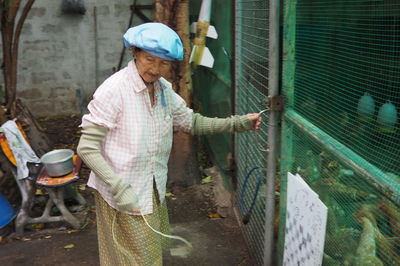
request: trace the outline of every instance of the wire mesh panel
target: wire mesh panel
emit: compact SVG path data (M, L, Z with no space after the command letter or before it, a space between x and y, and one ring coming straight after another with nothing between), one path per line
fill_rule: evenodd
M368 179L354 171L344 163L339 160L336 155L328 151L325 146L304 132L301 126L295 125L291 121L286 123L288 127L293 126L293 162L291 172L299 173L315 192L319 194L320 198L328 208L328 218L326 234L323 265L399 265L400 261L398 235L399 231L400 211L394 202L389 199L384 192L378 190Z
M298 172L316 192L328 208L328 220L323 265L400 265L400 211L399 207L400 199L400 128L398 118L400 101L400 2L395 0L379 1L355 0L287 0L284 7L285 20L291 20L290 24L284 23L284 45L283 88L287 101L283 134L282 172ZM281 229L280 241L285 237ZM283 212L280 218L282 223L284 216Z
M266 108L261 104L267 95L268 81L268 23L269 5L268 1L243 0L235 2L235 51L236 55L235 60L236 108L236 113L241 114L258 112ZM245 234L248 244L253 252L254 257L257 263L261 264L263 260L264 235L265 197L265 164L267 141L267 116L263 115L263 123L259 132L252 132L236 135L237 178L238 182L237 193L242 215L246 215L253 204L253 207L249 221L245 226ZM255 170L249 175L249 171L255 167L260 167ZM259 187L258 182L260 175L262 179L261 185ZM258 190L258 196L254 197Z
M378 166L383 170L394 173L399 172L400 131L397 116L400 106L400 1L336 1L298 0L297 8L296 55L297 64L296 69L294 104L295 110L332 136L340 140L370 162Z

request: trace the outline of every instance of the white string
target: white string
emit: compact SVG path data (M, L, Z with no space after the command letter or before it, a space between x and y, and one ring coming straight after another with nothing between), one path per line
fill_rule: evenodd
M156 230L152 227L150 225L141 211L140 214L148 227L154 232L161 235L161 236L172 239L175 239L183 242L191 249L193 248L191 243L185 239L181 237L172 235L168 235ZM114 231L116 221L117 213L116 211L115 214L113 218L112 225L111 227L113 240L114 242L123 253L123 254L129 258L131 255L123 246L119 244L115 236Z
M141 215L144 220L146 224L150 229L156 233L161 235L162 236L167 238L179 240L183 242L190 248L192 248L192 246L190 242L183 238L178 236L170 235L165 234L156 230L150 226L150 225L142 213L141 214Z

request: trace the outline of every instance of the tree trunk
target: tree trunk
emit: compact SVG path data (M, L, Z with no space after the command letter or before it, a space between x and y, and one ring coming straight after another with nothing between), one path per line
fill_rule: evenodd
M8 105L9 101L10 95L11 90L12 91L16 89L11 87L12 83L11 81L12 59L11 53L12 49L12 42L13 34L14 20L8 21L8 17L7 13L2 15L1 30L2 35L3 53L3 69L5 93L5 101ZM4 6L2 11L4 12Z
M181 38L184 48L184 60L176 64L172 70L171 76L168 79L172 82L174 89L186 102L189 107L192 107L192 96L191 73L189 61L191 51L189 27L189 0L155 0L155 11L154 20L166 24L175 30ZM194 140L192 136L188 134L180 132L175 132L173 145L169 162L169 185L179 184L184 186L197 183L200 175L194 145Z
M26 18L35 0L30 0L26 1L24 8L18 20L16 27L15 26L15 20L20 6L21 0L14 0L12 1L1 1L1 28L3 51L3 71L5 86L5 103L8 111L13 118L16 114L16 108L15 104L17 84L17 72L18 50L21 31Z

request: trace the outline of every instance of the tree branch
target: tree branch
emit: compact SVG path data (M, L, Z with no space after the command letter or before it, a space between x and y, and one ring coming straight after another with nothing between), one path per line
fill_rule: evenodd
M35 0L28 0L28 2L26 3L21 15L18 21L15 32L14 36L13 45L13 53L18 51L18 45L23 25L28 14Z
M14 23L14 20L18 11L21 0L14 0L12 1L8 1L9 5L8 10L6 10L7 16L7 20L11 22L12 20ZM7 3L8 2L4 3L7 4Z
M8 1L3 1L2 10L1 30L2 38L4 66L3 70L5 83L5 97L7 108L11 105L10 101L12 100L15 94L15 88L13 79L16 77L13 74L13 69L12 48L14 32L15 18L19 8L20 0L6 0Z
M35 0L28 0L25 5L23 9L20 17L18 21L12 38L11 57L12 64L11 65L12 69L11 74L11 88L9 97L7 106L12 114L13 113L15 112L15 106L13 105L16 97L17 81L17 68L18 52L20 36L24 22Z

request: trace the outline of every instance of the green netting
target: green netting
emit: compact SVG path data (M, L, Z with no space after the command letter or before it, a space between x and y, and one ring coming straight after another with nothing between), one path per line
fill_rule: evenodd
M338 154L327 149L325 144L329 145L330 141L319 141L317 135L312 132L312 128L303 125L304 121L295 116L289 115L284 128L290 129L292 161L289 171L300 174L313 190L318 193L320 198L328 208L328 217L325 244L323 265L382 265L370 263L380 260L385 265L399 265L400 261L398 241L400 214L400 210L396 204L388 198L386 193L379 190L369 179L355 171L339 158ZM371 223L364 222L363 217L367 218Z
M235 14L236 21L235 26L235 60L236 112L242 114L260 111L265 108L262 104L268 93L268 39L269 33L268 31L269 1L245 1L236 1ZM236 135L236 144L237 180L238 185L237 189L238 201L241 205L242 213L248 211L251 205L256 188L259 174L263 174L263 180L260 192L255 203L249 223L244 226L245 236L248 244L257 264L262 264L263 260L264 236L265 208L265 183L263 171L259 169L249 177L247 186L243 193L243 187L244 180L248 172L255 167L265 168L265 162L266 154L265 150L267 146L267 123L268 117L264 115L263 123L259 132L252 132ZM239 197L242 193L244 197Z
M400 3L395 1L308 1L298 1L297 7L296 34L296 75L294 97L294 109L330 135L340 140L370 162L379 166L382 170L394 173L398 173L400 169L399 159L400 139L400 131L399 124L395 122L396 111L392 111L393 107L400 111Z
M400 211L399 207L400 199L400 130L397 112L400 108L400 1L322 0L293 0L284 2L283 48L283 92L286 97L285 121L283 131L282 162L282 173L290 171L299 173L316 192L328 207L328 223L326 235L324 265L400 265ZM280 244L281 248L284 237L285 202L281 204ZM281 185L281 199L285 198L285 179Z
M194 108L203 115L211 117L229 117L232 113L231 97L232 93L231 84L232 37L231 24L232 26L231 15L231 1L225 0L214 1L212 5L211 20L211 24L216 28L218 35L218 39L206 38L206 45L210 50L215 60L214 65L212 69L201 66L193 68L192 75L193 88ZM221 169L225 169L228 167L227 162L227 158L232 149L232 136L228 134L218 134L204 137L205 142L209 148L211 155ZM201 1L190 1L190 22L197 22L200 9ZM219 15L222 9L224 13L223 17Z

